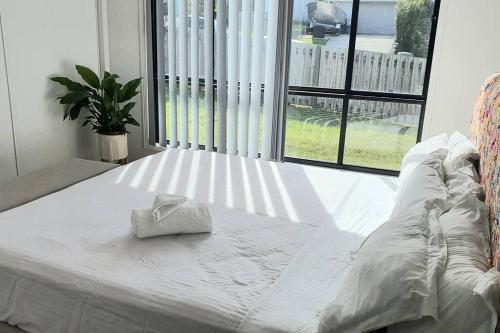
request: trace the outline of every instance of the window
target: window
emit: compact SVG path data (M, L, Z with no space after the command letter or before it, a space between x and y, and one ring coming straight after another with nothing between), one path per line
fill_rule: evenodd
M153 65L152 69L156 87L154 120L155 143L197 147L254 157L263 150L266 158L396 175L402 157L421 137L434 40L440 0L297 0L293 1L275 0L151 0Z
M421 134L439 5L439 1L419 0L353 0L321 1L295 0L294 5L290 52L288 102L286 116L286 131L284 137L284 150L285 160L370 171L392 174L396 173L403 156L420 138Z
M273 70L277 61L279 1L201 0L151 0L150 5L152 10L153 72L157 93L155 97L157 112L153 115L155 119L156 143L184 148L202 148L257 158L260 152L267 159L271 159L270 145L272 134L272 120L274 109L274 92L277 74Z

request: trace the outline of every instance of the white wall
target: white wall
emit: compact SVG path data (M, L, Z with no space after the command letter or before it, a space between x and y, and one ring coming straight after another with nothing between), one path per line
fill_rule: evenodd
M144 20L144 0L102 0L104 5L103 15L107 15L105 18L108 28L106 32L107 36L104 47L106 50L106 58L110 60L106 67L112 72L118 74L123 81L127 81L136 78L145 76L144 63L145 54L147 51L144 46L146 39ZM155 152L155 151L145 149L143 130L148 128L147 123L147 119L143 117L143 107L148 103L145 94L141 94L134 100L138 103L131 113L134 117L141 125L141 127L129 126L128 129L130 133L128 141L129 147L129 159L134 160ZM145 89L146 83L145 77L141 87Z
M483 81L494 72L500 71L500 40L499 35L500 27L498 17L500 10L500 0L482 0L478 1L462 0L442 0L434 59L431 76L428 101L423 134L424 138L444 132L452 133L457 130L467 134L476 96Z
M16 166L13 137L10 107L9 94L5 60L2 35L3 36L1 17L0 18L0 181L7 179L16 175Z
M74 67L75 63L86 65L97 70L99 66L99 48L97 28L97 0L26 0L20 1L0 0L0 12L3 22L5 50L16 144L20 174L72 157L97 158L95 135L91 134L88 128L80 128L80 122L62 122L62 108L54 99L65 90L48 81L48 77L56 74L77 77ZM0 107L4 108L5 94L0 89ZM5 157L1 156L2 167Z

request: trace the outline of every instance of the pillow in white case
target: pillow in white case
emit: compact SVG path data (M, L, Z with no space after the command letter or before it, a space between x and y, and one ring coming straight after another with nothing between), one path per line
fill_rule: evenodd
M438 222L438 217L441 213L440 209L427 202L423 202L404 213L390 220L374 231L365 241L355 257L352 267L335 299L323 311L320 323L320 333L355 333L364 332L387 326L405 320L415 320L427 316L437 319L437 310L438 304L436 286L438 277L442 274L446 263L446 246Z
M448 135L445 133L443 133L420 142L411 148L404 156L401 163L401 172L408 168L412 168L421 163L428 158L429 155L441 149L448 149Z
M450 137L448 141L448 148L449 152L448 155L447 160L454 160L460 158L468 159L472 159L476 160L479 159L479 155L475 149L473 144L467 137L460 133L461 132L455 131Z
M464 158L459 158L454 160L445 160L443 163L445 174L445 182L450 198L450 205L454 205L461 196L468 193L482 201L484 200L484 191L480 183L480 179L475 166L472 162Z
M456 332L479 333L494 333L497 320L497 314L499 310L500 273L490 267L489 227L484 204L469 194L461 197L459 202L446 213L441 216L439 220L447 245L447 263L445 271L438 281L438 322L425 318L417 321L400 323L389 327L388 333L418 333L422 332L431 333Z
M445 182L451 199L450 204L453 205L458 201L463 194L470 194L484 201L484 192L480 183L480 179L473 161L479 157L472 144L467 138L458 132L456 132L450 137L449 144L449 152L447 157L443 163L445 174Z
M440 150L429 155L422 163L418 165L408 174L400 174L399 186L396 198L396 202L391 216L396 216L425 201L431 202L445 211L448 209L448 203L449 197L447 188L444 182L444 175L443 160L445 156Z

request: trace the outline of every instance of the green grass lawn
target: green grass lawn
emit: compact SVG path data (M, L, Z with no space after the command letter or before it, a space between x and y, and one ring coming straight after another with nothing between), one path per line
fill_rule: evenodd
M206 129L205 131L206 123L206 111L204 95L200 91L199 108L199 145L205 145ZM170 104L168 98L168 91L165 98L167 98L166 105L166 121L167 139L169 139L170 127ZM189 95L188 102L188 126L190 142L191 142L192 134L191 98ZM217 146L218 144L218 121L217 112L214 112L214 145ZM179 116L179 103L177 100L177 128L179 132L180 119ZM259 146L260 148L261 139L262 125L259 128ZM262 113L260 119L260 124L262 124ZM216 97L214 93L214 99Z
M407 134L402 135L397 133L384 131L378 122L375 126L366 125L360 128L357 124L348 123L344 156L344 163L346 164L394 170L399 170L401 160L404 155L415 143L415 136ZM285 152L286 156L298 157L308 159L337 162L340 131L340 126L324 126L295 119L288 117L287 122Z
M385 120L367 119L359 120L353 119L348 121L344 158L345 164L395 170L399 170L401 160L405 153L415 144L416 135L413 127L407 132L408 125L393 123ZM296 107L291 105L288 112L286 127L285 156L332 162L337 162L338 147L340 134L339 115L332 112L310 107ZM199 120L199 130L200 144L205 144L205 107L204 100L200 97ZM167 100L167 138L170 132L170 108ZM215 111L215 119L214 138L216 147L218 134L217 121L217 114ZM191 138L191 112L189 108L189 137Z

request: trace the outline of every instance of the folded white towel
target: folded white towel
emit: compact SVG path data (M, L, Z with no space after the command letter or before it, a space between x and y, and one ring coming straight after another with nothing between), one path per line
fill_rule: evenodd
M132 229L135 235L139 238L144 238L163 235L185 234L212 232L212 219L207 205L202 203L198 203L186 201L178 207L157 222L153 221L153 209L136 209L132 211L131 218Z
M158 194L155 198L153 205L152 215L155 222L159 221L180 207L180 205L184 203L187 199L185 196L178 196L166 194Z

